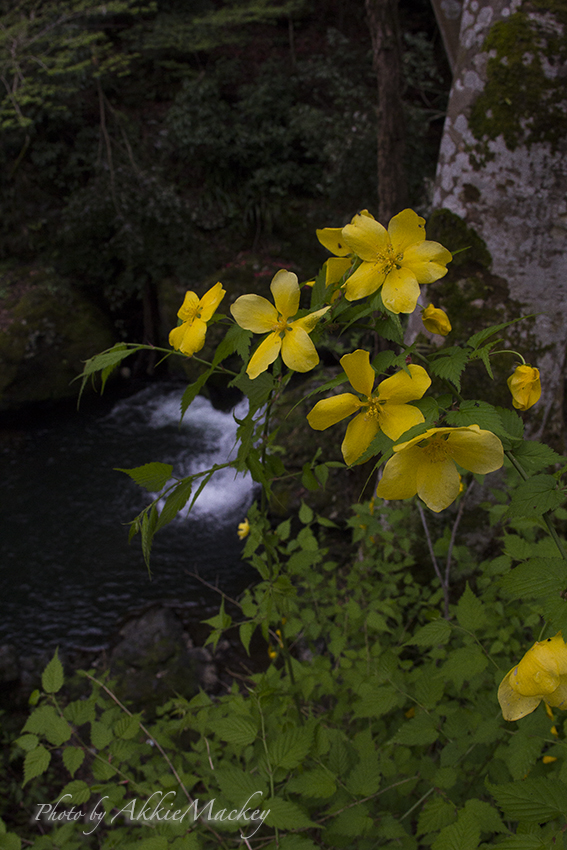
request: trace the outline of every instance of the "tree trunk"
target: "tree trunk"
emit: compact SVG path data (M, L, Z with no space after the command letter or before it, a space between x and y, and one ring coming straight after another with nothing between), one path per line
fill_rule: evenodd
M378 100L377 116L378 138L377 162L378 202L378 220L386 226L391 217L404 208L407 202L407 189L404 169L405 125L401 98L403 89L400 31L398 17L398 0L365 0L366 9L372 44L374 68L377 76Z
M459 50L438 163L433 208L449 210L474 240L479 236L488 250L490 280L470 310L486 306L490 324L516 317L519 309L525 314L538 314L531 324L519 323L509 337L507 345L527 354L541 372L543 397L527 418L534 436L546 431L547 437L563 438L563 374L567 344L567 90L565 83L567 72L567 8L534 0L529 6L519 0L463 0ZM509 375L515 363L512 356L493 357L494 369ZM458 274L452 278L463 295L468 282Z

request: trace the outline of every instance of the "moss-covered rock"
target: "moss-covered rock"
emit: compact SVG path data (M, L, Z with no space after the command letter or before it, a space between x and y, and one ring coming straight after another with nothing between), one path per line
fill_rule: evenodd
M31 403L72 397L79 392L79 382L71 383L82 372L84 360L114 344L115 340L111 321L94 305L81 296L50 269L28 268L3 270L0 289L0 410L6 411Z

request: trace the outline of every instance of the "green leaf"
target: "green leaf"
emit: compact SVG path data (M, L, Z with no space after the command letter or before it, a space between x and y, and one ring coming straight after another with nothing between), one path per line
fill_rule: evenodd
M290 792L295 792L302 796L322 799L326 799L332 796L336 791L337 786L334 776L328 771L323 768L315 768L293 778L288 782L287 787Z
M70 793L71 797L66 797L65 803L69 802L75 805L81 805L89 800L91 795L91 792L87 783L81 780L73 780L64 787L60 795L60 800L66 795Z
M473 646L464 646L452 651L442 668L442 674L445 679L449 678L459 690L465 681L470 681L472 677L484 671L488 663L487 658L479 647L475 645Z
M490 337L496 334L500 331L511 325L530 317L522 317L486 328L470 337L466 344L475 349Z
M290 729L285 732L279 734L276 739L269 744L268 749L269 757L271 762L274 767L281 767L287 770L290 770L296 767L304 761L310 749L313 737L313 729L304 726Z
M71 746L65 748L63 751L63 761L65 766L71 775L72 777L83 762L85 755L84 751L78 747Z
M299 519L305 526L313 521L313 512L311 508L303 502L302 503L299 510Z
M364 806L347 809L336 816L330 823L328 828L331 834L336 833L340 835L356 838L363 835L371 830L374 825L373 821L365 812Z
M32 733L42 735L51 743L55 746L59 746L71 738L72 730L66 720L58 715L53 707L49 705L42 705L31 714L25 724L22 730Z
M239 628L239 633L240 639L245 650L248 655L250 655L249 647L251 639L257 625L254 621L250 620L242 623Z
M424 806L419 816L417 830L417 835L423 835L428 833L435 832L454 822L456 818L456 807L445 800L440 795L427 801Z
M63 684L64 680L64 676L62 664L58 657L58 650L56 650L53 657L44 670L42 674L42 688L47 693L55 693L59 691Z
M26 752L28 752L36 748L39 743L39 739L37 735L31 734L27 734L20 737L13 742Z
M102 750L111 742L113 735L112 730L105 724L99 721L91 721L91 744L98 750Z
M563 817L567 809L567 786L558 779L549 779L543 778L529 779L498 785L493 785L487 782L488 789L495 799L505 815L515 820L542 823L550 821L557 817Z
M442 829L439 835L432 845L432 850L476 850L479 844L480 838L480 829L476 820L473 816L465 812L461 812L457 822Z
M191 494L192 488L192 479L184 480L169 493L165 501L156 524L156 532L172 521L185 506Z
M375 753L370 753L362 758L353 768L347 778L346 785L347 790L353 795L365 797L375 794L380 786L381 774L379 763L379 756Z
M549 466L563 461L563 458L548 446L536 441L529 441L525 440L512 448L511 452L525 470L530 473L536 472Z
M278 798L269 798L262 806L263 810L269 809L269 813L264 822L269 826L280 829L299 829L317 826L309 818L303 809L298 805L289 801Z
M442 353L435 358L430 360L429 367L431 372L438 377L451 382L460 392L460 376L465 368L470 356L470 349L462 349L459 347L453 347L449 349L444 349Z
M501 419L504 428L507 434L512 437L518 439L522 439L524 432L524 425L523 421L516 411L509 408L495 407Z
M214 733L222 740L235 745L245 746L253 743L256 738L258 730L251 718L235 715L214 722Z
M398 730L392 739L393 743L404 744L410 746L419 746L428 745L436 741L440 735L431 716L423 712L419 714L414 718L406 721Z
M557 480L551 475L537 475L526 481L521 482L513 493L512 499L504 516L507 518L519 516L539 516L548 511L557 508L564 500L564 493L557 488Z
M447 423L450 425L459 427L475 424L482 428L497 433L503 431L502 421L494 406L482 401L472 400L468 400L461 403L458 410L449 412L446 417Z
M34 749L27 753L24 762L24 777L23 786L32 779L44 773L47 769L51 759L51 754L42 744Z
M21 840L19 836L12 832L5 832L0 834L0 850L21 850Z
M262 801L259 792L264 796L267 792L267 786L263 780L257 775L252 775L244 770L232 765L218 768L215 772L215 775L222 793L232 804L242 805L243 801L255 794L254 801L254 808L259 808Z
M115 468L115 471L120 471L125 473L129 476L140 486L151 492L156 492L161 490L171 478L173 470L173 465L156 462L151 462L135 468Z
M503 591L512 598L541 598L554 593L558 593L567 587L567 565L563 559L557 558L532 558L513 569L499 580Z
M385 686L381 687L368 683L364 683L359 687L360 700L354 704L353 711L353 717L379 717L387 713L398 705L399 695L394 688Z
M486 617L483 603L475 596L467 581L466 588L459 601L457 607L457 619L460 625L467 630L473 631L486 623Z
M476 798L470 798L465 804L465 811L473 816L479 824L481 831L488 832L505 833L508 831L502 820L496 808L491 804Z
M274 379L269 372L263 372L254 379L250 379L246 373L231 381L231 385L235 385L249 400L251 408L257 409L266 403L275 385Z
M446 643L449 639L451 634L451 626L448 621L443 618L439 618L427 624L418 630L413 637L405 641L404 645L429 646Z

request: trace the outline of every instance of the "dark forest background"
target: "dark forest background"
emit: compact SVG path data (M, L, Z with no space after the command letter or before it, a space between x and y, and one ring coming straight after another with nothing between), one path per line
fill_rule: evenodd
M261 270L264 258L286 265L307 280L327 256L313 234L316 227L343 225L360 208L377 212L377 81L364 0L273 0L160 0L153 2L13 2L0 2L1 127L0 256L4 298L20 267L50 269L112 317L118 338L148 342L160 341L157 291L164 280L174 279L181 287L199 290L208 276L220 276L226 267L244 263ZM429 0L400 0L399 13L405 141L398 150L406 171L408 204L426 214L451 77Z

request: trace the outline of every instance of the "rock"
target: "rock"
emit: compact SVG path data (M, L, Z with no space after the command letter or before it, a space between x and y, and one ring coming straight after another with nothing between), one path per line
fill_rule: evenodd
M77 396L81 382L71 383L82 372L84 361L114 344L114 335L111 321L94 305L49 269L27 268L4 272L3 279L4 296L0 302L0 411L13 410L26 404Z

